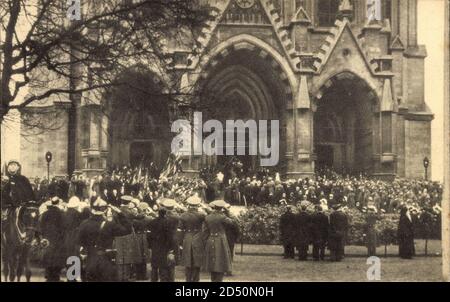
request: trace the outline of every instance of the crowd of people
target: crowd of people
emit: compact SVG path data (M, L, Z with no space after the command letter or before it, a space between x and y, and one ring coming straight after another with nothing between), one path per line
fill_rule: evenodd
M222 281L225 274L231 274L234 245L239 234L237 218L230 213L228 203L219 199L206 203L199 195L198 189L203 185L202 181L184 178L176 182L168 179L149 180L148 183L123 183L131 170L114 171L109 175L98 177L88 181L82 177L74 178L68 184L64 179L54 180L45 187L38 185L33 187L26 177L20 174L20 164L12 161L2 182L2 225L7 224L17 217L14 210L46 191L39 203L39 245L43 247L42 263L45 268L45 276L48 281L58 281L69 257L77 256L84 260L81 281L123 281L147 279L147 261L151 264L150 281L175 281L174 269L177 264L185 267L186 281L199 281L201 268L210 273L212 281ZM148 191L146 195L139 189L140 185ZM169 197L176 196L177 200Z
M46 246L43 261L48 281L57 281L68 257L76 255L84 259L82 279L86 281L106 281L140 279L146 279L146 261L151 260L151 281L173 281L175 263L185 265L187 281L198 281L201 267L211 273L211 281L221 281L224 275L231 272L231 262L235 243L239 235L238 218L229 213L230 205L252 205L275 204L286 205L287 212L280 219L280 238L285 250L284 257L293 258L297 247L299 260L306 260L308 247L312 243L314 260L324 259L326 246L330 249L331 260L340 261L344 255L345 235L348 230L348 219L343 209L350 207L373 213L373 226L378 212L401 213L399 232L404 242L400 242L401 256L411 258L410 213L427 209L439 211L442 194L442 185L433 181L397 179L389 182L374 179L364 176L344 176L327 169L319 172L315 178L291 179L281 180L280 175L261 168L252 175L242 175L237 168L225 173L212 169L202 172L198 178L161 174L151 167L124 167L90 178L80 175L48 179L35 178L31 182L20 174L20 164L12 161L2 177L2 224L7 222L11 212L8 208L20 206L23 202L34 200L39 205L41 235ZM306 207L314 205L315 213L310 213ZM373 254L373 244L369 244L369 254ZM333 209L329 216L323 212ZM369 227L368 238L372 236ZM151 257L146 253L151 249Z
M316 204L321 204L325 209L336 204L341 204L350 208L357 208L361 210L371 204L386 213L399 213L402 205L406 205L416 211L427 208L439 207L442 199L443 187L441 183L427 180L397 178L391 181L384 181L371 178L361 174L357 176L343 175L328 169L320 170L315 178L281 179L278 173L262 169L256 171L251 175L240 175L239 171L224 174L218 169L211 170L207 173L201 172L198 178L180 176L172 177L161 177L155 169L139 167L131 168L126 166L91 178L81 176L52 178L51 180L36 178L30 182L36 199L40 203L48 201L51 196L57 196L64 200L68 200L74 193L75 184L82 184L83 192L80 192L83 200L95 195L114 205L118 205L121 195L130 195L144 201L153 207L159 197L166 197L181 201L196 193L204 200L210 202L221 196L227 202L233 205L242 205L287 204L294 205L302 201L306 201Z
M342 204L348 207L362 209L371 203L379 210L389 213L398 212L403 204L416 209L439 206L441 202L443 189L442 184L432 181L397 178L391 181L384 181L371 178L361 174L357 176L344 176L329 169L325 169L318 172L316 178L302 178L281 180L279 174L247 177L235 177L231 179L225 189L225 199L232 204L250 205L274 204L284 203L293 205L304 200L327 207L331 207L336 204Z

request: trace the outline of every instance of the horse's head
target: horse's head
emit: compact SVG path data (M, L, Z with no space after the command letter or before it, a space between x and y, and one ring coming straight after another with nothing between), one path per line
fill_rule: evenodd
M25 232L25 241L29 243L33 240L37 231L39 220L39 209L37 203L31 201L22 206L19 217L19 225L22 231Z

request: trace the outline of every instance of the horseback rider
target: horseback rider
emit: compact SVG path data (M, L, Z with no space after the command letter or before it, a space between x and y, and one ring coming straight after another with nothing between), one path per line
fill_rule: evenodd
M27 202L35 200L34 193L30 182L27 177L21 175L21 166L19 162L15 160L11 160L7 163L6 172L5 170L6 177L6 181L4 185L2 183L1 198L1 206L2 214L1 219L2 223L6 222L9 218L10 213L13 213L15 209Z

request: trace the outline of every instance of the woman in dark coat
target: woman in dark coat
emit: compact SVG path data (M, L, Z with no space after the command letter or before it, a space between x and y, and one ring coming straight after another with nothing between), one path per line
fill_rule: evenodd
M410 215L409 210L406 206L401 209L397 237L398 235L399 251L399 256L404 259L411 259L414 254L414 235L412 219Z
M225 273L232 271L231 259L231 255L225 229L227 225L233 225L233 220L225 215L222 211L226 206L228 204L222 200L216 200L209 204L214 209L210 214L206 216L204 226L204 231L206 239L205 252L205 258L204 268L211 273L211 282L221 282Z

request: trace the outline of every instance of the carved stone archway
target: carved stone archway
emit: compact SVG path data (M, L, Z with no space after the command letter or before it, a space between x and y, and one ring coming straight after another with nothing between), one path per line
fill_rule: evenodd
M393 175L395 171L395 121L394 108L387 106L384 101L387 91L383 91L382 99L379 98L377 93L365 80L350 72L341 72L328 79L319 89L314 100L314 148L316 155L316 168L320 168L324 163L339 171L354 173L364 173L372 175ZM333 160L325 160L325 156L331 157Z

